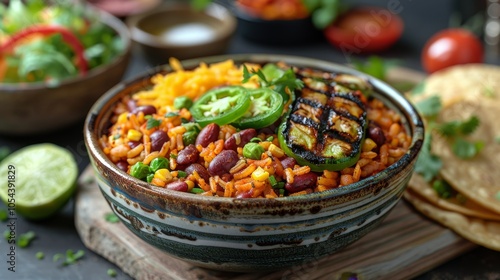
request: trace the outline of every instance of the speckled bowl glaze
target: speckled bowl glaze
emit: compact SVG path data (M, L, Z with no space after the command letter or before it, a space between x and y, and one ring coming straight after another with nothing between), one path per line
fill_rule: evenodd
M307 58L273 55L233 55L204 58L186 61L182 64L187 68L197 66L201 60L208 63L232 59L236 62L271 62L284 61L291 65L314 67L321 70L349 73L365 77L375 88L375 96L401 114L405 127L413 138L409 151L398 161L382 172L351 185L328 191L300 196L271 199L244 199L208 197L158 188L136 179L117 168L101 150L98 140L106 132L113 106L122 96L133 93L150 85L150 77L156 73L170 71L169 66L162 66L132 80L117 85L102 97L93 107L87 117L84 129L84 137L99 187L112 209L126 226L141 239L169 254L198 266L219 270L244 272L282 269L293 266L312 264L323 256L329 255L354 242L375 228L398 202L414 169L414 165L423 142L424 129L421 119L412 105L399 93L385 83L341 65Z

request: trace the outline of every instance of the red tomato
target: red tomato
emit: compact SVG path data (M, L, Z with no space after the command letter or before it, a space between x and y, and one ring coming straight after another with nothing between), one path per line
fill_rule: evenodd
M396 14L389 11L389 10L376 7L364 7L362 8L354 8L341 15L334 23L325 28L324 33L327 40L333 45L341 49L344 53L349 52L353 54L374 52L378 52L388 48L400 38L404 28L404 24L401 18Z
M432 73L441 69L458 64L475 63L482 63L484 58L484 49L480 40L471 32L462 28L450 28L439 32L432 36L425 44L421 57L423 67L428 73Z

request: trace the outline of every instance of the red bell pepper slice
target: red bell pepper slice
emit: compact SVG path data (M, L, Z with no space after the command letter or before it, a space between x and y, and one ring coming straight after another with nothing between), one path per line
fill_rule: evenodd
M45 36L49 36L57 33L61 35L65 43L69 45L75 53L76 57L76 64L79 70L80 75L85 75L88 70L88 62L84 55L84 46L76 36L67 28L62 26L54 25L36 25L29 27L22 30L12 36L5 42L0 46L0 53L5 53L11 51L15 47L16 43L24 38L33 34L40 34Z

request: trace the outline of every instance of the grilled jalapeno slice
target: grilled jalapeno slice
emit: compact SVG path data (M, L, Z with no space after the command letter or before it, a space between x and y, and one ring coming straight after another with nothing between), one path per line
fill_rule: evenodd
M269 126L275 122L280 118L284 108L284 101L282 96L274 90L267 88L256 88L248 91L251 102L249 110L239 119L232 124L240 129L253 128L257 129Z
M354 165L359 159L367 125L365 104L363 103L364 97L359 89L347 91L339 91L335 79L336 75L305 69L297 69L298 73L304 82L305 86L298 95L288 116L280 126L278 132L278 137L282 148L288 156L295 158L299 164L310 166L312 171L332 170L337 171ZM371 86L366 82L367 87Z
M240 86L229 86L210 90L207 92L194 102L190 109L190 111L194 119L203 127L211 123L215 123L219 125L223 125L231 123L237 120L245 114L250 107L251 101L247 89Z

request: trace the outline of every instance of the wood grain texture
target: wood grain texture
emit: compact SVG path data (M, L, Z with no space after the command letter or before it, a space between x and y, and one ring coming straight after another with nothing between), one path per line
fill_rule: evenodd
M79 178L79 188L75 202L75 221L77 230L85 246L118 266L127 274L136 279L165 279L180 280L203 279L207 280L224 279L250 280L265 279L337 279L345 272L356 273L364 279L408 279L439 265L477 246L416 212L406 202L400 201L378 228L348 247L333 255L289 269L272 272L244 274L213 271L194 266L184 261L174 258L142 241L120 223L110 223L104 219L105 213L111 213L111 209L101 194L95 181L92 168L88 167Z

